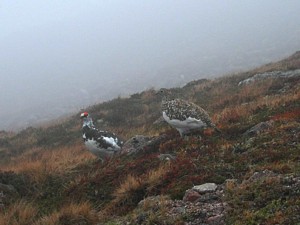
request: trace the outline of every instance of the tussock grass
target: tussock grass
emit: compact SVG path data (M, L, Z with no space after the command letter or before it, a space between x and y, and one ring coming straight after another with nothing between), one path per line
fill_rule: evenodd
M120 185L115 191L113 195L114 195L116 202L127 202L132 200L132 198L135 194L135 192L143 192L145 195L147 189L148 191L153 189L160 183L162 178L169 172L170 166L169 164L161 164L159 167L150 171L145 175L138 177L132 175L128 175L127 177ZM145 196L140 196L143 197Z
M34 148L12 159L9 164L0 165L0 170L5 171L13 171L17 173L23 173L29 175L33 181L39 182L43 182L46 174L55 175L64 174L79 165L89 161L95 157L81 146L77 145L72 147L63 147L52 150L48 149Z
M33 223L36 218L38 214L38 209L31 203L22 200L13 204L7 209L4 212L0 213L0 225L28 225L33 224Z
M67 205L64 205L60 210L53 213L49 215L43 217L36 221L33 225L50 225L71 224L87 224L94 225L98 224L98 217L95 210L93 209L92 205L88 202L78 203L71 203Z
M99 212L99 216L101 219L101 221L106 221L108 218L121 215L127 212L132 209L142 200L148 195L148 193L158 194L160 191L155 189L161 182L163 178L169 171L171 167L168 163L166 164L161 164L159 167L152 170L147 173L140 176L134 176L130 174L125 178L115 190L113 193L114 199L109 203L105 209Z
M238 122L240 119L245 118L250 118L254 115L256 111L263 109L261 108L266 108L269 110L271 110L285 105L290 104L296 101L299 101L300 97L300 90L296 90L294 93L290 93L285 95L283 95L263 96L254 101L249 102L249 103L236 106L227 107L222 110L219 114L214 116L218 123L223 124L235 122Z
M127 176L127 177L120 185L115 191L113 194L116 199L115 201L122 204L131 201L131 202L134 200L131 198L135 195L134 193L144 188L144 183L143 183L141 178L130 175Z

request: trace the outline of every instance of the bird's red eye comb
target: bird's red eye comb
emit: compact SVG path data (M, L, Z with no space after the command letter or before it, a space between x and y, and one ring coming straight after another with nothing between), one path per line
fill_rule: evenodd
M88 117L89 113L88 115L88 112L83 112L82 114L81 112L80 118Z

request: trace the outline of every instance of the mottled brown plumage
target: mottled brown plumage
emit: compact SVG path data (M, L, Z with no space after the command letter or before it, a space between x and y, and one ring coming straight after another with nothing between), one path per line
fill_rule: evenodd
M169 91L165 89L161 89L160 92L163 96L161 107L162 109L162 113L164 118L170 125L178 130L181 136L188 134L195 131L202 130L207 127L211 127L219 131L211 120L208 114L204 109L197 105L191 102L186 101L178 98L174 99L170 99L169 95Z

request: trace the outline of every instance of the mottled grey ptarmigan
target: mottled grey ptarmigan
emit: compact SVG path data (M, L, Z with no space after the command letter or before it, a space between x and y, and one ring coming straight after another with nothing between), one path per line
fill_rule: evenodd
M97 129L94 125L92 120L87 112L83 112L80 117L81 117L83 121L82 132L83 136L82 136L85 144L89 151L100 158L102 160L104 160L111 157L117 153L121 151L121 146L122 148L123 143L120 138L116 136L116 134L110 132Z
M162 105L161 103L162 113L163 117L167 123L168 123L173 127L177 129L181 136L183 136L196 131L201 130L208 127L214 128L216 131L220 132L220 131L211 120L208 114L204 109L197 105L191 102L186 101L178 98L172 99L170 97L170 92L166 89L161 89L159 92L160 95L162 95Z

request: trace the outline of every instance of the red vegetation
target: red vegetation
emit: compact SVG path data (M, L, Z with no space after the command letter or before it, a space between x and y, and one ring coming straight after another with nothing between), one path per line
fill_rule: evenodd
M299 121L300 117L300 109L295 109L297 110L282 113L274 115L271 119L276 121L281 120L291 120L298 119Z

